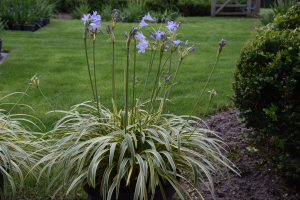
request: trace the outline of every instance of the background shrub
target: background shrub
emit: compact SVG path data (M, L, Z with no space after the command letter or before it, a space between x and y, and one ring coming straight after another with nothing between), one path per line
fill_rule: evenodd
M299 58L300 28L290 29L281 29L275 24L270 24L265 27L259 29L245 45L238 60L234 75L235 81L232 85L234 92L232 99L236 106L240 111L240 117L246 121L246 126L253 129L254 133L249 135L254 145L256 145L261 149L265 149L271 155L276 155L271 160L277 172L281 175L296 179L300 179L300 163L299 159L294 160L293 157L298 157L300 154L300 102L299 98L300 94L300 60ZM298 8L299 4L288 11L293 14ZM300 16L298 15L294 20L298 21Z
M279 29L287 29L287 28L291 29L295 29L299 27L300 27L300 17L299 19L300 13L300 5L299 3L294 6L291 7L286 14L280 14L276 15L275 19L274 20Z
M90 11L90 7L88 3L87 2L81 3L78 8L77 6L73 12L71 12L72 17L78 19L80 19L83 15L84 14L88 13Z
M185 16L210 16L211 6L211 1L209 0L179 0L177 4L180 9L180 12Z

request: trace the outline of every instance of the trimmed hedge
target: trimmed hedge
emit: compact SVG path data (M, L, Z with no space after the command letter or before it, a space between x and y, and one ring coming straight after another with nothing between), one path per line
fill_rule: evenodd
M154 0L145 2L144 12L153 11L158 12L164 12L165 10L172 11L178 11L185 16L210 16L211 0ZM59 12L65 12L70 13L83 1L79 0L50 0L56 4L56 10ZM99 0L95 1L91 0L87 0L88 3L92 10L96 10L101 11L105 8L106 5L110 5L110 2L103 0ZM112 1L112 7L118 9L127 8L129 1L125 0L120 0L116 1Z
M270 159L276 172L280 175L284 175L293 179L300 179L300 98L300 51L299 47L300 41L300 29L297 25L300 19L300 15L292 14L287 14L285 19L278 17L277 23L270 24L257 30L241 51L234 74L235 82L231 85L235 93L231 98L235 105L240 111L240 118L246 121L247 128L252 128L254 133L247 136L252 139L252 144L265 151L273 158ZM297 13L300 3L289 10L289 13ZM299 159L293 159L294 157Z

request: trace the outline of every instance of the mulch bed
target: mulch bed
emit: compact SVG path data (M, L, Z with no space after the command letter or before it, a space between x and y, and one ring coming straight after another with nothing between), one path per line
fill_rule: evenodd
M230 159L241 171L241 176L240 176L230 170L230 181L224 168L222 170L224 175L223 180L221 174L214 175L213 179L215 188L215 194L216 200L295 200L300 199L300 193L299 189L300 183L294 183L296 182L286 180L285 178L274 175L271 168L268 164L257 169L255 163L264 159L265 156L261 153L257 152L249 155L251 156L239 156L236 160ZM249 145L245 144L243 139L241 133L246 134L247 129L245 128L245 124L238 121L239 110L234 109L208 116L203 120L206 122L210 129L221 133L223 140L231 151L236 145L240 146L239 151L247 151L246 149ZM181 180L183 186L192 195L194 199L202 199L188 184ZM209 200L213 199L208 189L204 186L202 189L202 193L205 200ZM298 188L294 188L296 185Z

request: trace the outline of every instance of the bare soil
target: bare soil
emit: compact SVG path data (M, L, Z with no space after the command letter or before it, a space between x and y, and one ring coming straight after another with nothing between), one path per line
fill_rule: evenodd
M68 13L58 13L53 15L52 14L52 18L62 19L66 19L70 20L74 18Z
M249 155L239 156L236 160L230 159L241 171L240 176L229 170L230 176L230 180L229 180L225 169L220 170L224 173L224 178L219 174L214 175L213 178L215 189L215 199L218 200L295 200L300 199L300 183L298 182L290 181L282 177L278 177L272 173L272 169L268 163L259 168L256 167L256 162L264 159L266 157L261 153L257 152ZM246 134L247 129L245 128L245 124L238 121L239 110L234 109L208 116L204 121L206 122L210 129L221 133L223 140L228 146L229 150L233 150L236 145L240 146L239 151L247 151L246 147L248 147L241 135L241 133ZM201 197L182 180L182 184L194 199L201 199ZM208 189L204 186L202 189L202 193L205 200L209 200L214 199Z

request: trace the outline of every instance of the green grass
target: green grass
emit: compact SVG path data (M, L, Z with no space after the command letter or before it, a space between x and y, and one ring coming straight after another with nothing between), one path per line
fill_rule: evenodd
M265 14L272 13L273 12L271 8L260 8L260 14Z
M45 27L34 33L30 32L3 31L3 49L11 51L0 68L0 86L1 96L14 92L20 92L25 91L30 79L34 74L41 75L40 88L56 110L69 110L71 106L92 99L92 96L85 57L84 44L82 37L83 22L78 20L59 20L51 19L51 23ZM182 24L179 30L182 34L178 35L178 39L184 41L189 40L189 44L195 44L196 50L183 60L177 79L178 85L172 89L171 99L173 103L168 105L167 110L177 115L189 114L197 100L206 82L215 61L219 40L224 39L228 41L223 50L214 74L208 86L207 91L214 89L218 92L209 111L226 107L230 102L227 96L232 94L230 85L233 80L233 72L241 49L249 38L251 32L255 30L250 27L261 25L257 19L247 18L236 18L187 17L186 20L193 23ZM105 106L111 108L111 59L112 53L111 42L107 40L108 36L105 31L105 35L99 35L96 42L96 61L98 88L98 93L101 97L101 103ZM116 41L115 48L116 84L118 109L124 108L123 69L126 57L125 39L124 32L129 32L132 26L138 26L138 23L120 23L115 30ZM23 107L16 108L14 112L23 112L33 114L43 121L49 131L57 118L53 113L47 114L51 109L35 87L31 87L26 97L20 102L31 106L35 110L35 114ZM145 81L149 62L150 52L137 54L137 70L136 75L140 80ZM203 113L208 103L208 93L206 92L195 114ZM170 73L174 75L179 55L173 55L173 63ZM156 73L158 59L158 55L151 73L151 77ZM155 79L150 78L148 97L149 97ZM88 37L89 55L92 59L92 43ZM141 31L149 37L150 28L144 27ZM14 96L9 99L10 102L16 102L20 96ZM138 87L138 96L142 94L143 84ZM104 32L107 23L101 23ZM133 62L131 62L130 74L132 74ZM164 58L170 53L166 52ZM131 51L131 57L133 61L133 55Z

